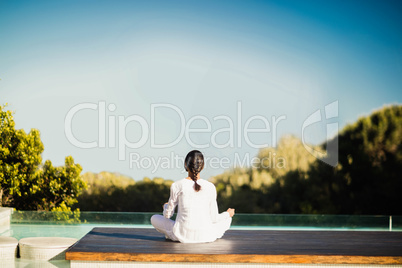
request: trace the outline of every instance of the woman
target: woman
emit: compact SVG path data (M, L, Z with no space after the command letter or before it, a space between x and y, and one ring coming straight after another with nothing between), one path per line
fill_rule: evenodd
M180 180L172 184L170 191L170 197L168 202L163 205L163 216L154 214L151 218L151 222L155 229L164 234L167 239L184 243L195 243L212 242L223 236L224 232L230 228L232 218L235 212L231 207L225 212L219 214L216 199L217 195L215 186L211 183L200 178L200 173L204 166L204 159L202 153L194 149L186 155L185 162L185 168L188 173L188 177ZM170 219L174 213L175 208L178 204L178 211L176 221Z

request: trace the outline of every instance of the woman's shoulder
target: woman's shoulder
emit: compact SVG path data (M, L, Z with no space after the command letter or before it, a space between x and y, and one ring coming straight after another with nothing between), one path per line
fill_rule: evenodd
M184 179L182 179L175 181L171 184L170 188L172 192L177 193L181 192L185 187L186 181L185 177Z
M188 182L193 182L185 178L183 178L174 182L173 183L171 186L172 187L177 187L175 188L179 187L179 188L186 184L190 183Z
M200 179L200 184L203 186L205 186L209 188L215 188L215 185L211 182L209 181L204 179Z
M186 188L187 186L190 187L190 186L193 187L193 181L185 178L179 180L174 182L171 186L172 188L179 189ZM215 189L215 185L211 182L207 180L203 179L199 179L197 182L203 187L207 188L208 189Z

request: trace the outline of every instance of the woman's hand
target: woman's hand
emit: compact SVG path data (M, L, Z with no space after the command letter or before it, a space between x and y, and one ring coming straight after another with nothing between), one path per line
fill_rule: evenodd
M228 208L227 211L229 213L230 217L233 217L235 213L235 209L231 208Z

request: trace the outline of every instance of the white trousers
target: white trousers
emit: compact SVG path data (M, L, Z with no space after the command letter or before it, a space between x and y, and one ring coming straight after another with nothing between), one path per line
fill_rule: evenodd
M166 238L175 241L179 241L179 239L174 235L173 231L173 227L175 223L176 222L172 220L164 217L165 216L159 215L153 215L151 218L151 223L157 231L164 234ZM232 221L232 218L227 218L216 223L213 225L218 231L219 229L221 236L216 238L221 238L225 232L229 229Z
M159 215L153 215L151 218L151 223L157 231L164 234L165 236L165 238L170 239L174 241L179 241L175 235L173 233L173 227L175 223L176 222L172 220L164 217L165 216Z

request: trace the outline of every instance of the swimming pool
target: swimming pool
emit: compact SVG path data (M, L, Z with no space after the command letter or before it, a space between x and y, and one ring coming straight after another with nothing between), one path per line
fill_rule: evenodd
M49 237L53 236L60 237L69 237L79 239L95 227L147 228L152 228L149 219L154 213L141 213L99 212L81 212L79 218L79 222L66 220L60 220L61 217L55 217L53 212L25 211L23 212L13 212L10 229L1 235L12 236L18 239L29 237L38 237L42 236ZM289 215L267 214L236 214L233 220L231 229L280 230L337 230L344 231L348 230L369 231L402 231L402 216L393 216L341 215Z
M81 238L95 227L110 227L133 228L151 228L151 225L124 225L102 224L72 224L68 225L42 224L10 224L9 235L19 240L23 238L32 237L66 237L79 239Z
M67 225L45 224L11 224L10 229L2 235L14 237L19 240L23 238L32 237L66 237L79 239L81 238L95 227L108 227L131 228L154 228L150 225L126 224L73 224ZM345 231L349 230L370 231L387 231L387 228L361 228L357 229L345 228L330 228L308 227L274 226L263 227L261 226L232 226L231 229L250 230L307 230L305 231L318 230ZM397 228L392 231L402 231Z

